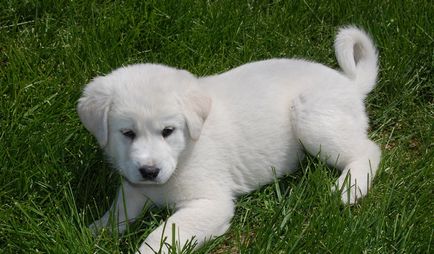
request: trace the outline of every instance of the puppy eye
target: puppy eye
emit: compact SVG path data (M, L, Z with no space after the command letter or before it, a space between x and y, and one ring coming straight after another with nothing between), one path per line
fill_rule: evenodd
M121 130L121 133L126 137L132 140L136 137L136 135L134 131L130 130Z
M164 138L168 137L169 136L174 132L175 128L173 127L167 127L163 129L161 133L161 134L163 137Z

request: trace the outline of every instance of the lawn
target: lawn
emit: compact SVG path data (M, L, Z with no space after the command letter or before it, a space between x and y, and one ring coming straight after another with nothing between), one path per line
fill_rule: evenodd
M101 215L109 206L120 178L106 161L94 138L85 130L76 113L75 106L84 85L97 75L102 75L119 66L142 62L162 63L186 69L199 76L218 73L251 61L276 57L292 57L303 58L337 67L332 45L337 29L343 25L354 24L367 30L377 44L380 55L380 71L378 85L368 97L366 103L371 125L370 137L382 146L383 156L379 172L369 196L353 207L341 205L339 197L330 192L330 187L339 174L312 156L300 163L300 171L241 198L237 204L233 224L227 234L199 249L199 253L434 253L434 94L433 76L434 62L434 5L432 1L310 1L235 1L231 0L213 1L59 1L51 0L37 1L9 0L0 3L0 253L132 253L148 234L172 212L168 209L152 208L143 212L143 219L132 225L124 236L104 233L95 238L85 226Z

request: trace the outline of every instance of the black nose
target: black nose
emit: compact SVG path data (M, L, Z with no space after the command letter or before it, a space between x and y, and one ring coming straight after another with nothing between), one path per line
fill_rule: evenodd
M145 180L153 180L158 176L160 169L154 166L143 166L139 168L140 173Z

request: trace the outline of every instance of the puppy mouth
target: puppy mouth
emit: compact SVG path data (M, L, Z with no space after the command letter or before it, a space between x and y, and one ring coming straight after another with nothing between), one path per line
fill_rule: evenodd
M139 176L141 177L124 177L131 183L139 185L160 185L165 183L164 179L163 174L156 172L156 173L148 175L148 174L143 173Z
M130 179L127 177L123 176L123 178L131 184L134 185L159 185L163 183L161 182L157 179L153 180L144 180L146 179L140 180L134 180L134 181Z

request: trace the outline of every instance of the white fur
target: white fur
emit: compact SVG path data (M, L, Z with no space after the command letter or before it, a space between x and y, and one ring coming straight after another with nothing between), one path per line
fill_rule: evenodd
M206 240L224 233L229 227L234 211L234 198L273 181L275 174L279 177L296 169L305 151L318 156L343 172L337 183L337 187L342 190L342 202L353 204L367 193L380 161L380 148L367 138L368 119L365 112L363 100L375 85L377 70L377 54L373 44L365 33L353 27L340 30L335 43L336 54L343 74L322 65L302 60L274 59L246 64L222 74L198 78L185 71L161 65L149 64L133 65L118 69L104 77L98 77L88 84L78 105L78 112L86 128L94 135L124 179L112 208L91 227L106 226L111 214L115 215L121 231L125 230L125 222L138 216L144 204L149 200L158 205L173 205L177 210L166 222L150 234L140 248L140 253L152 253L151 249L158 251L165 236L168 243L172 243L172 223L176 226L176 242L181 246L193 237L199 246ZM152 180L142 178L139 168L145 166L153 166L160 169L158 176ZM176 130L165 139L160 132L166 127L172 127ZM122 133L129 129L136 134L134 139L127 138ZM168 252L164 244L161 251Z

